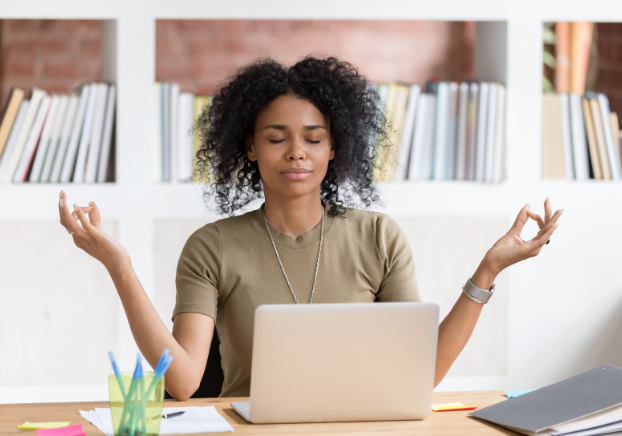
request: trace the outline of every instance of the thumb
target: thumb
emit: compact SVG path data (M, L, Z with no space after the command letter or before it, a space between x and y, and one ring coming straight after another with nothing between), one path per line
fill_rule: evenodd
M97 206L94 201L90 201L92 202L89 202L89 207L90 205L92 209L88 214L90 223L99 230L101 230L101 215L99 210Z
M521 232L524 226L529 218L528 212L530 209L530 205L525 205L521 210L518 215L516 219L509 232L507 232L515 236L520 237Z

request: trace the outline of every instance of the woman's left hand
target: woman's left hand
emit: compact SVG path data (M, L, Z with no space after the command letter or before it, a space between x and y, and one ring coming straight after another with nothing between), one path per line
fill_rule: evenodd
M557 211L552 215L550 201L548 198L544 203L545 213L545 218L543 219L537 214L531 211L529 205L524 206L519 213L512 227L507 234L497 241L487 253L482 263L486 265L495 276L504 269L511 265L521 261L538 255L553 233L558 226L557 222L559 218L563 213L563 209ZM533 239L526 241L521 238L521 232L529 217L538 223L540 230Z

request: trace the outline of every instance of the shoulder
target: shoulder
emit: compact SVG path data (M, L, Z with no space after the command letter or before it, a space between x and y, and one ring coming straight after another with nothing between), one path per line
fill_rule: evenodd
M232 237L240 237L244 238L249 236L249 232L253 232L257 230L257 217L256 219L257 210L240 215L229 217L217 220L207 224L193 232L186 242L186 246L197 247L208 245L220 244L223 238L228 239Z
M396 237L402 234L401 228L397 222L387 214L371 211L348 208L347 207L345 213L336 217L335 220L340 226L363 232L368 235L372 234L377 236L381 236L385 237L392 236Z

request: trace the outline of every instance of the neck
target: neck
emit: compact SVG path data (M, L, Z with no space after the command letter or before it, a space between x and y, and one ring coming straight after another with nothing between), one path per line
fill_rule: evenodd
M320 221L322 217L323 209L319 195L313 195L290 198L284 198L280 196L273 195L267 191L264 191L265 201L264 211L269 222L280 231L296 238L312 230Z

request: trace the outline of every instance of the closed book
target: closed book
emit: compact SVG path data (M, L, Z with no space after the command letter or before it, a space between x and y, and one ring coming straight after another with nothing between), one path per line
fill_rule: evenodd
M67 110L63 122L60 134L57 148L52 165L52 168L49 177L47 181L50 182L56 183L60 181L60 177L63 164L67 150L72 128L74 124L78 107L81 98L75 95L70 95Z
M608 155L611 168L612 176L614 180L622 180L622 167L620 161L618 152L616 149L616 143L611 127L609 102L607 96L600 92L597 96L600 108Z
M621 156L620 145L621 147L620 140L620 130L618 117L616 113L612 112L610 115L610 122L611 128L613 135L614 145L616 152L618 160L619 162Z
M88 183L94 183L97 179L97 173L101 147L102 141L102 135L106 112L106 104L108 96L108 91L109 85L106 83L98 83L97 88L98 93L93 118L93 123L84 172L84 181Z
M458 121L456 139L456 151L455 178L458 180L466 180L466 170L467 138L467 115L469 99L469 82L464 82L460 84L459 92L458 115Z
M582 98L582 105L587 138L588 140L588 147L591 167L593 175L595 179L603 179L603 176L600 162L599 149L596 137L595 128L591 111L591 106L589 98Z
M50 98L50 104L41 135L35 154L35 155L28 181L32 183L38 183L42 172L44 160L48 150L53 129L55 126L59 103L60 101L60 96L56 95L52 95Z
M30 168L33 162L34 158L41 136L48 113L51 105L52 99L51 97L46 95L42 100L40 104L35 118L23 149L22 155L19 162L12 179L13 183L21 183L25 182Z
M480 85L480 92L476 138L475 165L475 180L480 181L485 181L485 176L486 150L486 146L488 122L488 116L489 96L490 84L483 81Z
M502 84L497 84L497 92L496 115L495 124L494 147L493 172L492 180L495 184L501 182L505 177L505 93L506 95L505 88Z
M574 167L574 172L576 180L585 180L589 178L589 171L588 148L586 138L586 133L581 98L578 94L570 93L569 97L570 119Z
M33 88L27 110L25 114L12 151L10 156L7 156L9 160L5 169L2 180L3 183L11 183L14 174L18 166L34 121L43 97L47 95L44 91L36 88Z
M163 82L161 87L162 99L161 107L162 109L161 117L162 121L162 181L170 182L170 147L171 149L170 139L170 83Z
M605 130L603 124L603 119L600 106L597 98L590 98L590 105L593 123L594 123L594 127L599 157L603 179L612 179L612 169L609 159L605 134Z
M570 115L568 93L560 93L560 104L562 128L562 137L564 152L564 166L566 179L570 180L575 178L574 175L574 165L571 139L570 120Z
M72 177L82 137L82 134L86 124L87 111L92 118L92 107L96 88L94 84L87 84L82 87L80 99L77 110L66 152L62 163L62 167L59 181L62 183L69 183Z
M22 125L29 106L30 100L22 100L13 124L13 126L7 140L4 152L0 157L0 184L4 179L4 174L8 166L9 161Z
M179 136L178 129L178 103L180 91L179 85L175 83L171 83L169 89L169 103L170 107L169 116L169 123L170 163L170 180L174 182L178 181L177 167L178 169L177 161L179 144L178 140Z
M417 109L413 134L413 138L411 156L409 167L409 180L429 180L432 176L434 141L435 126L436 106L436 95L426 93L420 95Z
M153 96L153 111L154 123L153 142L152 165L152 175L153 181L159 182L162 181L162 123L161 116L162 110L161 106L162 102L162 96L161 83L157 81L154 85Z
M2 112L0 127L0 157L1 157L5 148L8 137L10 133L19 109L21 103L24 97L24 91L16 87L12 87Z
M465 170L466 180L475 180L476 174L476 161L477 139L477 131L479 107L479 95L480 87L479 83L470 83L469 98L467 110L467 132L465 156L466 160L465 165Z
M73 170L72 183L82 183L84 180L86 164L93 127L95 120L96 109L98 106L98 100L102 97L97 83L92 83L88 101L84 118L84 122L77 151L74 169Z
M459 84L455 82L450 82L448 85L448 102L447 125L445 161L444 177L446 180L455 179L456 145L456 141L458 118L458 112Z
M484 174L484 181L490 183L492 182L493 176L493 167L494 157L496 120L497 108L497 83L489 83L489 100L487 117L488 117L486 129L486 140Z
M449 108L449 82L433 82L427 84L427 90L436 96L436 107L435 124L434 139L432 179L437 180L443 180L447 177L445 173L447 154L447 128Z
M116 86L113 84L108 87L106 102L105 118L102 135L102 138L98 163L97 177L96 181L99 183L105 183L108 170L113 138L113 132L115 117L116 95Z
M63 95L59 97L59 101L53 127L50 136L48 148L44 160L42 171L38 181L45 183L49 182L50 175L60 139L60 137L70 98L68 95Z
M392 121L394 128L392 129L391 140L392 147L387 148L386 170L384 173L383 181L389 181L394 180L399 157L399 152L403 144L402 138L407 104L410 90L410 86L398 84L396 87L396 95L394 101L392 113Z
M394 180L406 180L408 177L408 172L412 142L416 110L417 110L417 103L421 90L420 85L414 84L408 88L408 100L404 117L404 123L401 137L398 160Z
M178 157L177 161L178 165L178 179L183 182L188 182L192 180L193 172L193 158L194 160L192 131L194 123L194 94L186 92L182 92L179 96L178 109Z
M560 94L546 93L542 97L542 174L544 179L565 179L564 153L564 149L562 133L562 122Z

